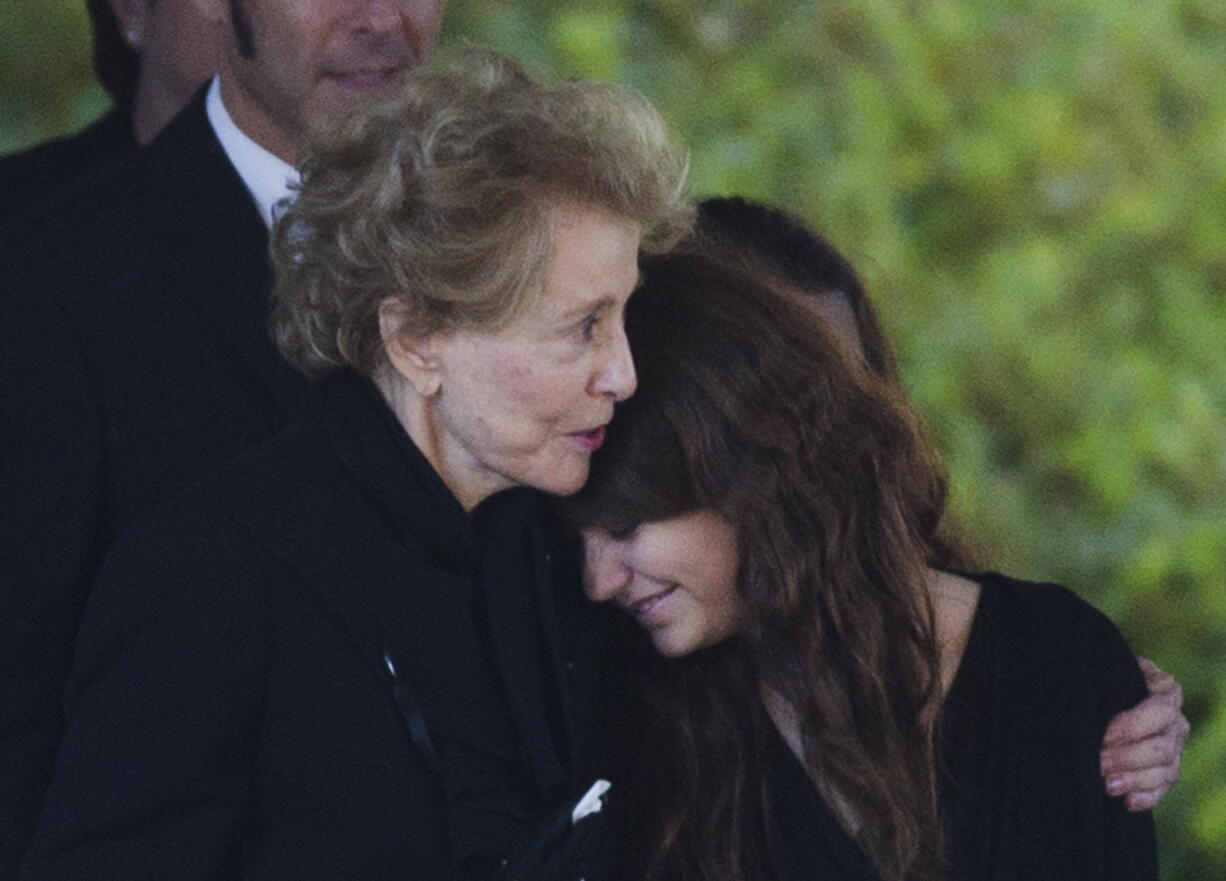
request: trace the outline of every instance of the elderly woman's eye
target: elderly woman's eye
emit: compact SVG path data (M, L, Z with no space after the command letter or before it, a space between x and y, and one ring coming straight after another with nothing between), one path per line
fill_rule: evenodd
M630 524L630 525L611 527L606 530L611 539L622 541L630 539L638 529L638 524Z
M594 339L594 335L596 328L600 322L600 318L598 314L593 313L584 319L580 326L580 333L585 342Z

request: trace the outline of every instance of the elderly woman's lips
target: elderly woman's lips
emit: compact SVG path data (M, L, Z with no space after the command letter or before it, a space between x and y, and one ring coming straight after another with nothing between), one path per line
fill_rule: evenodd
M587 431L572 433L569 437L573 439L582 447L588 451L596 451L602 446L605 438L605 426L600 427Z

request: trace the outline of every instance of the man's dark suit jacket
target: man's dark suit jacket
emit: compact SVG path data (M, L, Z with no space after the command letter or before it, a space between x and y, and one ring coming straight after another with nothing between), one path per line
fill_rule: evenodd
M457 861L488 867L525 837L547 806L586 787L588 728L604 610L583 604L572 586L578 560L556 536L537 493L519 489L493 497L468 517L365 380L343 375L324 385L318 421L296 425L239 458L119 539L100 575L83 622L67 700L69 723L37 835L23 866L22 879L351 879L395 881L450 878Z
M202 93L145 151L73 186L53 203L0 228L0 409L0 777L0 878L12 877L20 851L32 831L62 728L61 695L80 613L103 553L121 529L173 492L283 427L308 384L278 357L266 331L270 280L266 229L249 194L207 124Z
M0 158L0 218L16 217L53 198L55 194L73 181L115 161L133 155L137 149L129 113L114 109L79 133L35 146L20 153Z

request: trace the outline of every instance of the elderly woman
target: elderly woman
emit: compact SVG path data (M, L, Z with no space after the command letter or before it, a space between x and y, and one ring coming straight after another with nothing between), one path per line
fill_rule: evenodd
M1076 878L1082 881L1156 878L1153 821L1102 792L1098 747L1110 719L1146 694L1135 660L1111 622L1062 587L1024 583L995 573L957 574L946 567L954 552L940 540L945 486L939 465L896 385L848 354L814 310L758 268L741 269L700 256L676 255L652 259L626 319L642 387L618 412L586 488L566 504L595 549L589 596L624 608L668 661L650 672L644 712L632 716L637 746L628 755L639 776L625 814L634 826L627 878L756 881Z
M67 699L68 731L23 879L429 879L488 876L531 837L541 820L585 791L594 776L589 718L600 643L599 615L573 599L577 574L535 491L565 495L581 488L617 403L635 391L636 378L622 326L623 309L638 280L638 251L666 246L689 222L681 197L684 166L651 106L625 89L592 83L541 86L506 58L474 49L447 71L414 74L401 97L334 135L307 162L303 189L277 232L276 334L287 359L320 381L313 416L228 466L120 540L105 566L84 618Z

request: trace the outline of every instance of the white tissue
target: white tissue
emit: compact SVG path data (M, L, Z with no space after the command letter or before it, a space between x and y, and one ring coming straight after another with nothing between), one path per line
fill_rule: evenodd
M583 797L578 802L572 812L572 826L580 820L589 815L600 811L603 806L602 797L611 787L611 781L600 779L594 783Z

